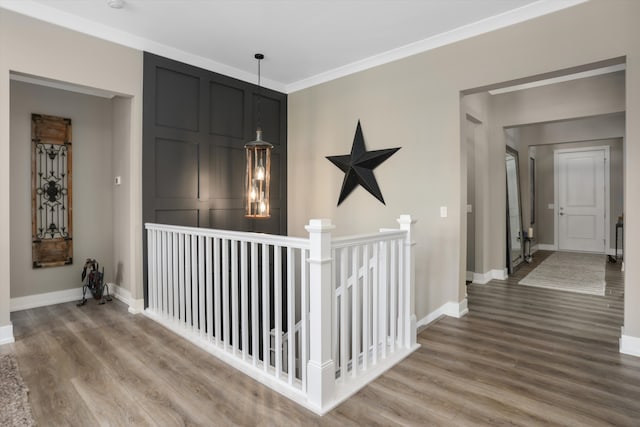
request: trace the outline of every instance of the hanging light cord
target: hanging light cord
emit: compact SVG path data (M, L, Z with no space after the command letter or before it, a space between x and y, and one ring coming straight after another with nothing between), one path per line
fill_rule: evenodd
M257 126L261 131L261 96L262 98L261 91L261 60L264 59L264 55L259 53L258 52L255 56L255 57L258 61L258 89L257 112Z

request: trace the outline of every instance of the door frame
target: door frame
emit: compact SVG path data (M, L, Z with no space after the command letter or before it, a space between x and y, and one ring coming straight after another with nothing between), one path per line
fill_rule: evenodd
M578 148L554 149L554 248L559 251L559 182L558 178L559 168L559 154L573 152L604 151L604 175L605 187L604 202L605 206L604 219L604 236L605 236L604 251L605 255L609 252L610 244L610 208L611 204L610 193L610 146L594 146Z

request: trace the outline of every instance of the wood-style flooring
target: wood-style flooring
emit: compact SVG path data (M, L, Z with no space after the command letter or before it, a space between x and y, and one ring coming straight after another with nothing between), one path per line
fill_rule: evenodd
M324 417L317 416L240 373L143 316L129 314L120 301L101 306L92 301L80 308L71 303L11 313L17 343L2 347L2 351L14 351L29 390L34 415L40 426L155 425L159 426L294 425L441 425L445 426L510 425L640 426L640 359L617 352L623 308L623 290L620 263L607 265L607 291L604 297L576 294L517 285L518 280L550 253L537 252L532 265L525 265L507 281L493 281L485 285L468 285L470 314L460 319L443 317L418 333L422 348Z

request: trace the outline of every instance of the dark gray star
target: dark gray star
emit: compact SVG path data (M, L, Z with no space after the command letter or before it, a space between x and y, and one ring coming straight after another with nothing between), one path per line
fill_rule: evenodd
M360 121L358 121L357 127L352 146L351 153L347 155L327 156L326 158L343 171L345 174L338 202L338 207L346 198L359 184L382 203L385 204L383 197L374 175L372 171L402 147L370 151L366 151L365 144L361 127Z

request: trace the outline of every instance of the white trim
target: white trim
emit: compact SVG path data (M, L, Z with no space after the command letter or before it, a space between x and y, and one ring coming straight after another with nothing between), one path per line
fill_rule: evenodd
M596 76L611 73L622 71L626 69L626 64L623 63L597 69L575 73L557 77L535 81L523 84L500 88L487 91L492 95L502 94L522 90L548 85Z
M610 247L610 208L611 202L610 179L610 146L599 146L575 148L563 149L555 149L554 152L554 246L559 249L559 215L558 211L559 207L559 183L558 179L559 165L559 154L574 152L604 151L605 162L604 169L605 189L604 202L605 206L604 219L604 236L605 240L604 245L605 250Z
M436 320L442 316L447 316L456 318L460 318L468 313L468 302L466 297L460 303L452 302L448 302L444 304L440 307L421 319L416 323L416 327L419 328L426 326Z
M14 336L13 333L13 326L11 322L10 321L8 325L0 326L0 345L10 344L11 343L15 342Z
M131 294L131 292L127 289L114 283L108 283L112 296L113 296L127 305L129 313L134 314L140 313L144 311L144 299L134 299Z
M132 299L130 305L129 303L128 312L132 314L138 314L144 312L144 299Z
M105 98L111 99L118 95L117 93L96 88L79 85L36 76L31 76L27 74L15 72L11 71L10 74L10 80L32 84L78 93Z
M533 3L455 29L372 56L286 85L286 92L291 93L391 62L480 35L551 13L586 2L588 0L540 0Z
M625 354L640 357L640 338L624 334L624 328L622 328L622 333L619 344L619 352Z
M474 273L470 271L466 271L466 275L465 280L468 281L473 281Z
M52 305L74 301L78 301L82 299L82 288L80 287L70 289L44 293L20 297L11 298L10 303L10 312L23 310Z
M0 7L78 32L86 34L130 48L151 53L212 71L252 83L258 78L255 74L188 52L108 26L102 23L84 18L47 5L42 2L37 2L30 0L22 0L18 2L9 0L0 0ZM263 77L261 79L261 85L281 92L285 91L285 84Z
M508 277L508 273L506 268L504 269L493 269L485 273L473 273L473 283L478 284L485 284L492 280L506 280Z
M422 40L358 61L288 84L262 78L262 86L287 93L294 92L410 56L532 19L586 2L588 0L539 0L516 9L469 24L447 32ZM253 82L257 77L252 73L197 55L107 26L101 23L83 18L44 4L30 0L15 1L0 0L0 7L47 22L135 49L145 51L246 81Z
M538 244L537 246L538 250L555 251L557 251L557 246L554 244Z

